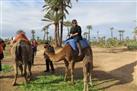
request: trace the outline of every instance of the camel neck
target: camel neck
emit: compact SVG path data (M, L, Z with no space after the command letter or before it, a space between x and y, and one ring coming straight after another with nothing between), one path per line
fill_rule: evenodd
M55 62L63 60L65 56L65 52L64 48L62 49L60 49L62 50L58 52L53 54L50 54L50 57L52 61L57 61Z

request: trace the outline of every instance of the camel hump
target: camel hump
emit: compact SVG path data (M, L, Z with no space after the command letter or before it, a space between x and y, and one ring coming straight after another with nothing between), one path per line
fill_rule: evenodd
M76 45L77 42L73 39L69 39L64 42L65 45L68 44L72 47L72 49L76 51L77 49L77 43ZM88 43L87 39L83 38L84 39L80 40L80 43L82 48L86 48L89 47L89 43Z

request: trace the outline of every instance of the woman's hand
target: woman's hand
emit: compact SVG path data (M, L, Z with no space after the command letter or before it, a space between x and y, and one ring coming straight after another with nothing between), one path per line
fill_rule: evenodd
M77 33L73 33L75 34L70 34L70 37L73 37L79 34Z

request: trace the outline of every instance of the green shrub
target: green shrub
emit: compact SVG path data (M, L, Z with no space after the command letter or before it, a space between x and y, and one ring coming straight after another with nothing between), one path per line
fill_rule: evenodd
M131 41L127 43L127 46L128 50L137 50L137 41Z
M13 70L13 67L9 65L3 64L2 67L2 72L5 72L3 73L8 72L9 72Z

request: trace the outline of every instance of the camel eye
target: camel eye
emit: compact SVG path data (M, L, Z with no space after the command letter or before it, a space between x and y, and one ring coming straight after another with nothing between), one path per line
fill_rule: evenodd
M45 45L44 48L47 48L49 46Z

